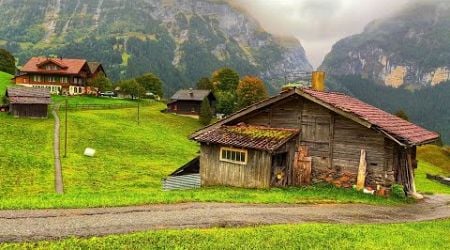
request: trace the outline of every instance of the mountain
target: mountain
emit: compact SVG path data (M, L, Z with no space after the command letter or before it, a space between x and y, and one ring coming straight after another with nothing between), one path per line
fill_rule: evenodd
M285 72L311 71L312 67L306 58L304 49L298 41L292 38L276 37L263 30L259 23L241 9L226 1L216 0L47 0L0 0L0 45L13 53L19 60L19 64L23 64L30 56L57 56L83 58L93 61L99 61L104 64L108 75L114 80L129 78L148 72L153 72L160 76L165 83L165 91L169 94L181 87L193 86L200 77L210 75L212 71L220 67L227 66L235 69L242 74L255 74L267 79L280 78ZM273 89L280 87L274 84L269 86Z
M401 87L411 89L416 89L426 86L434 86L450 80L450 0L429 0L427 1L413 1L400 11L384 19L374 21L365 27L364 31L360 34L351 36L341 40L334 45L331 52L326 57L320 68L326 71L331 75L358 75L364 78L373 80L378 83L397 88Z

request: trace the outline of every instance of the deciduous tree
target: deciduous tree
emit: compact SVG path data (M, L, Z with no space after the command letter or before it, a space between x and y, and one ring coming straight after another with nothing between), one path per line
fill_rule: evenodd
M235 71L229 68L221 68L213 73L212 76L212 81L216 89L222 91L227 91L233 93L235 93L237 87L239 83L239 74Z
M211 90L211 92L214 88L213 84L212 83L208 77L204 77L200 79L197 83L197 89L202 90Z
M122 93L128 95L130 95L132 99L135 99L144 95L145 93L145 89L134 79L129 79L131 80L127 80L121 81L119 84L121 94Z
M161 97L163 96L163 90L162 86L163 84L160 78L155 75L152 73L147 73L135 79L139 85L143 87L146 91L151 92Z
M100 92L102 92L106 90L111 90L112 86L112 85L111 81L103 74L101 73L92 79L88 81L88 84L89 86L97 88Z
M268 92L265 86L263 81L259 78L254 76L245 76L240 82L237 88L237 104L238 108L243 108L253 104L262 100L268 97Z

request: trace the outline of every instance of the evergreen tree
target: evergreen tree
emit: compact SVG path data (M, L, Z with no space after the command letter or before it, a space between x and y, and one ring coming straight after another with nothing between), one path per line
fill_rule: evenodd
M263 82L260 78L253 76L245 76L240 82L237 88L237 104L238 108L243 108L253 104L262 100L268 98L268 92Z
M234 112L236 108L236 101L237 103L236 95L230 92L224 91L216 91L215 93L217 100L217 112L223 114L228 115Z
M0 71L8 73L14 75L16 70L15 63L15 59L13 55L11 53L4 49L0 48Z
M211 92L214 88L212 83L208 77L202 77L197 83L197 89L202 90L211 90Z
M213 116L210 105L210 103L207 97L205 97L205 98L202 102L199 116L199 120L201 124L206 126L206 125L210 124L211 120L212 120Z

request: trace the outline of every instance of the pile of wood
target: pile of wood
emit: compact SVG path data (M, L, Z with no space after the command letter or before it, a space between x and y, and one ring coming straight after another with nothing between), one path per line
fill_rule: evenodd
M443 184L450 186L450 177L446 177L438 175L434 175L430 174L427 173L426 175L427 179L436 180Z

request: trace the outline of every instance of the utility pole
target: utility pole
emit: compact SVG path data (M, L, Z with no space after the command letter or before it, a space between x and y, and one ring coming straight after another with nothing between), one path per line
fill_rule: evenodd
M64 158L68 157L67 156L67 152L68 130L68 100L66 95L65 102L65 138L64 143L65 141L64 150Z
M140 124L140 92L138 89L138 96L137 103L138 101L137 110L137 122L139 126Z

